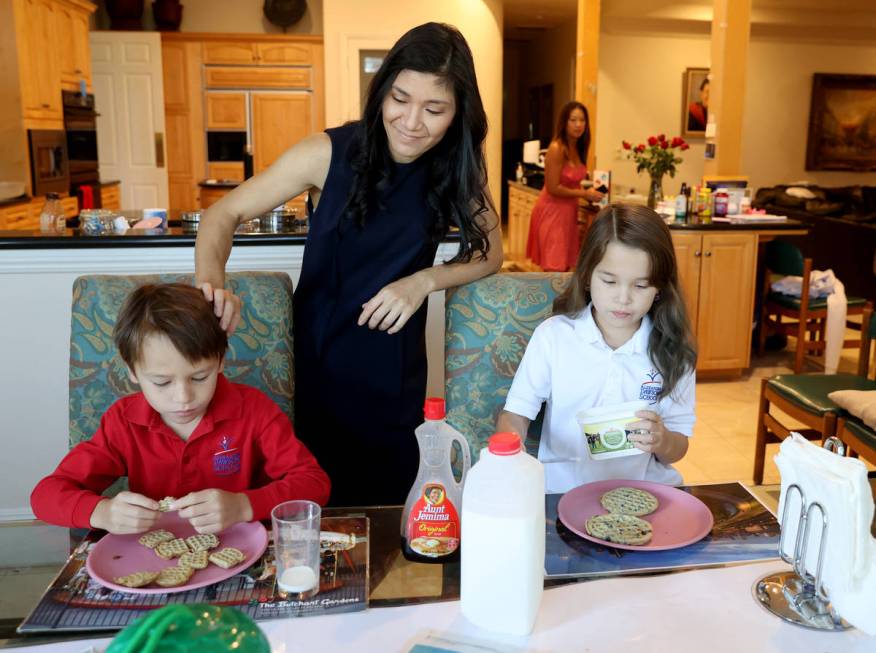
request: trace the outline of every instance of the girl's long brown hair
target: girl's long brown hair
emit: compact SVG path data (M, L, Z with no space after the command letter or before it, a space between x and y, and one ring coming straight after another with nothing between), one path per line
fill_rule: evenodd
M648 350L652 363L663 378L663 387L659 399L669 396L685 374L695 369L697 356L693 343L689 321L679 285L676 260L669 229L658 215L651 209L638 205L613 204L601 210L590 227L568 287L554 302L553 313L573 318L579 315L591 301L589 288L594 269L602 259L609 243L618 242L646 253L650 261L649 281L659 292L649 311L653 326L649 339Z

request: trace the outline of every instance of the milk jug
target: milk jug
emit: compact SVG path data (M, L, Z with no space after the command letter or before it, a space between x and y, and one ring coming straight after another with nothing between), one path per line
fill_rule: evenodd
M515 433L498 433L490 437L487 448L481 450L480 459L470 471L463 493L462 538L465 544L461 556L461 612L471 622L482 629L515 635L525 635L532 632L543 592L545 545L544 472L542 464L523 450L520 436Z
M471 464L469 446L463 436L445 421L445 404L442 398L426 398L424 406L425 422L415 430L420 452L420 462L417 476L407 498L401 522L401 545L403 554L407 559L418 562L441 563L458 560L461 541L460 522L460 511L463 485ZM455 480L451 464L452 445L454 441L458 442L462 452L462 476L459 482Z

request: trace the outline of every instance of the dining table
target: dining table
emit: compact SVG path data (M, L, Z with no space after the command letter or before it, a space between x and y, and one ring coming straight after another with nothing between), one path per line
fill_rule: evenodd
M274 652L313 651L323 652L392 651L423 653L450 651L490 652L605 651L737 652L876 651L876 639L854 629L838 632L822 632L787 623L765 610L754 599L752 587L765 574L790 568L781 559L668 572L588 578L548 579L533 632L524 638L483 631L467 621L460 611L459 563L425 564L409 561L401 555L399 529L402 506L325 508L325 516L362 515L369 517L369 604L366 610L299 618L284 618L257 622ZM19 648L34 652L103 653L113 634L93 632L20 635L15 629L38 599L84 533L33 521L0 526L0 648ZM755 486L748 490L774 514L779 500L779 486ZM40 557L41 565L29 567L22 564L29 555ZM43 586L31 581L41 571L46 575ZM514 545L500 540L496 545ZM22 582L29 573L31 582Z

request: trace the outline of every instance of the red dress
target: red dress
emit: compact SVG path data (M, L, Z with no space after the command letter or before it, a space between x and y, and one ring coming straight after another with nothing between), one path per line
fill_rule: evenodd
M579 233L577 223L578 197L560 197L550 194L545 186L542 190L532 212L526 252L526 256L545 270L554 271L565 271L575 267L580 247ZM580 189L580 183L587 175L586 165L574 165L566 163L561 172L559 185L572 189Z

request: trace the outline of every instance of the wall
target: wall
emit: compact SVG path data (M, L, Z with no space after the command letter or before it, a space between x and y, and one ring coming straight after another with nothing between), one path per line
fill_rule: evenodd
M182 0L183 8L183 18L179 31L188 32L250 33L283 33L283 29L270 23L264 16L263 9L264 0ZM322 11L323 0L307 0L307 10L300 21L286 30L287 34L323 34ZM99 2L99 8L93 18L92 29L110 29L110 22L104 6L106 2ZM155 25L152 13L151 2L146 1L142 22L144 30L155 30Z
M491 193L498 201L500 184L502 122L502 5L500 0L445 0L438 2L427 0L372 0L366 3L347 0L323 0L323 21L326 64L326 125L332 126L360 117L357 68L359 49L388 49L408 29L428 21L438 21L455 25L462 32L473 52L480 92L489 121L489 131L485 148Z
M801 180L832 186L859 184L876 185L876 172L805 171L806 150L813 72L876 74L876 46L858 42L854 45L752 38L748 59L750 63L745 102L744 135L742 165L755 188Z
M596 169L611 169L614 192L626 193L632 186L638 193L647 194L648 178L646 173L637 174L633 163L620 157L621 141L626 140L634 144L645 141L648 136L664 133L669 137L680 134L682 115L682 72L689 67L709 67L710 41L708 36L685 34L613 34L601 33L600 38L596 142ZM691 141L691 148L682 154L683 159L674 178L664 177L664 193L676 195L682 181L697 184L703 173L703 140Z

